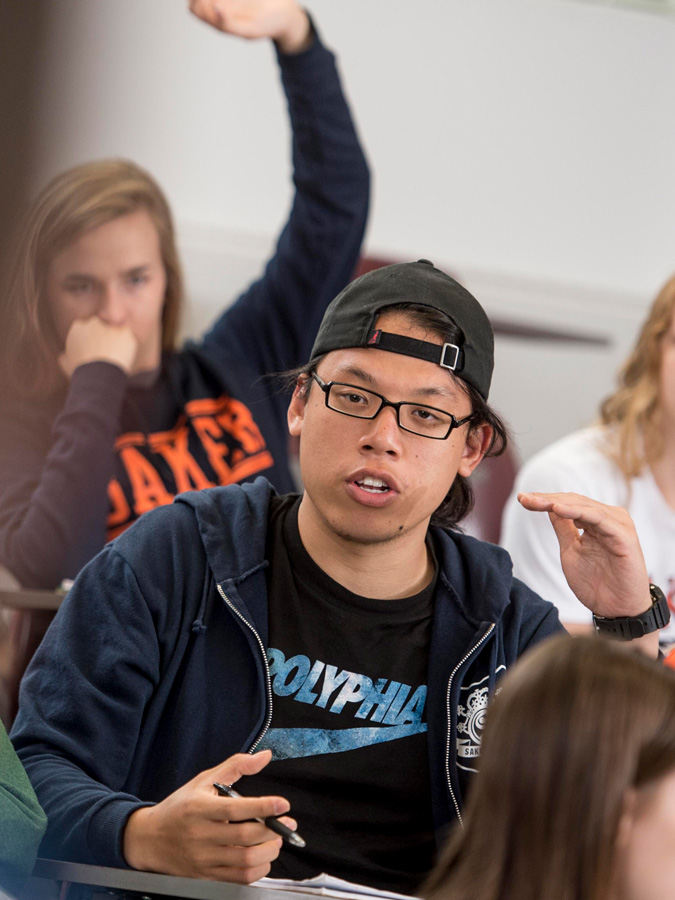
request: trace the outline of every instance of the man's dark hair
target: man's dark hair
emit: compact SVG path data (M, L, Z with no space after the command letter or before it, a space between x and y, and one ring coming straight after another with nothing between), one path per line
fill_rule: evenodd
M385 307L380 312L401 312L415 325L426 330L445 342L460 345L464 342L463 332L448 316L431 307L413 303L402 303ZM469 426L470 431L485 423L492 428L492 437L485 456L497 456L505 451L508 441L508 430L504 422L475 389L459 378L453 376L456 383L470 399L472 410ZM472 510L474 503L474 493L468 478L458 474L442 502L431 517L432 524L448 528L457 528L459 523ZM320 356L308 363L285 374L284 379L289 388L294 388L301 377L313 374L324 357ZM306 397L311 389L312 379L305 377L303 381L301 396Z

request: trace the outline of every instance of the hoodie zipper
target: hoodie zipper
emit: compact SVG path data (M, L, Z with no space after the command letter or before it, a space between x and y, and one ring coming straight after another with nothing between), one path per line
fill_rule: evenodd
M446 777L449 790L460 825L463 827L463 822L460 809L451 782L449 761L450 753L451 725L451 708L450 699L452 683L454 677L458 671L488 638L496 628L496 623L491 623L490 627L481 638L462 659L456 666L449 677L446 698L447 728L446 751L446 759L445 763L446 771Z
M247 628L252 632L256 639L260 648L264 664L267 702L268 712L263 727L247 752L252 755L269 728L272 718L272 696L271 679L268 660L263 643L258 633L254 627L242 614L230 600L219 583L217 587L219 593L228 606Z

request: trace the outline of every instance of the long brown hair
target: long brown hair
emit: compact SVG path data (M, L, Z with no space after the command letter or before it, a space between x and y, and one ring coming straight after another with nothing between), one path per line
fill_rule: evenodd
M602 403L601 410L601 421L605 425L614 427L616 444L611 455L626 477L634 477L640 474L645 465L655 461L663 453L663 437L661 427L660 388L660 376L663 342L672 322L675 305L675 275L663 287L657 296L642 327L634 348L619 374L617 390Z
M627 792L659 779L675 768L675 673L636 652L595 637L574 638L564 635L545 642L526 655L504 679L500 693L488 709L478 774L472 786L464 816L464 829L458 826L421 893L430 900L609 900L616 870L617 837Z
M162 316L162 347L169 350L175 347L183 298L183 283L171 212L163 192L148 173L132 162L120 158L86 163L70 169L53 179L44 189L28 211L18 232L7 284L3 297L3 311L0 323L4 343L1 360L3 388L23 398L49 394L60 381L57 359L59 347L46 301L44 287L48 269L52 259L86 231L142 208L146 209L157 229L167 282L166 295Z

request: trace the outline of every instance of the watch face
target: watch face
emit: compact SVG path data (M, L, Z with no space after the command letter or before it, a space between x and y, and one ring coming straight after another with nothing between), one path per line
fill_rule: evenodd
M650 584L650 594L653 600L653 604L652 609L655 619L656 628L660 629L666 627L670 621L671 615L667 600L662 590L654 584Z

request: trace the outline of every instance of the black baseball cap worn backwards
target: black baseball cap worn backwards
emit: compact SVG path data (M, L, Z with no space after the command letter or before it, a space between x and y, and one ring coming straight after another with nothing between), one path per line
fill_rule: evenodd
M310 361L330 351L358 347L372 347L435 362L474 387L484 399L488 398L494 362L494 340L492 327L486 313L476 299L454 279L434 266L430 261L422 259L416 262L396 264L376 269L351 282L328 306L311 352ZM375 327L377 316L389 307L405 302L427 306L447 315L463 334L463 341L441 345L386 332Z

